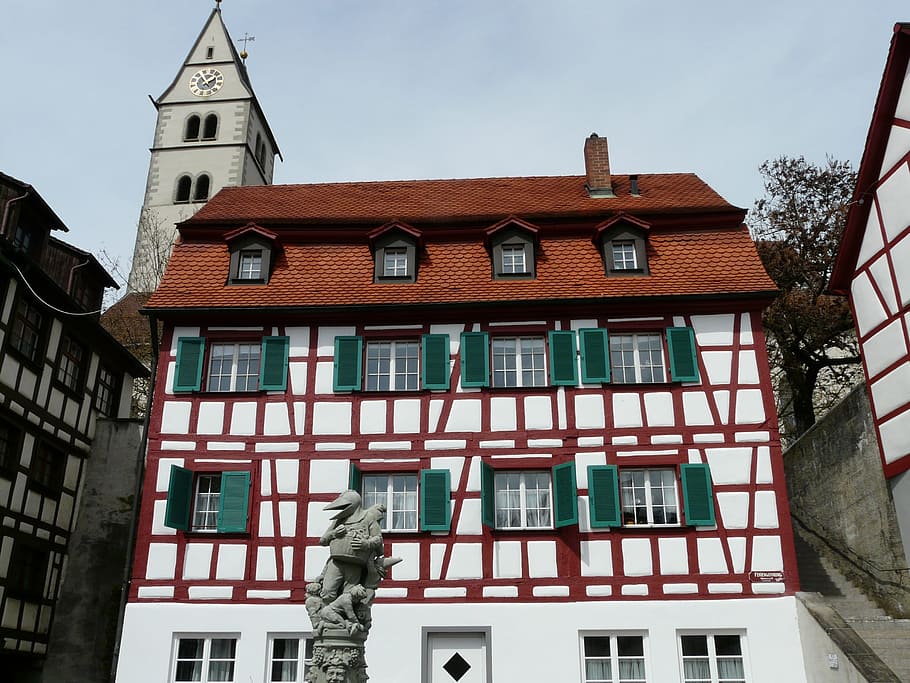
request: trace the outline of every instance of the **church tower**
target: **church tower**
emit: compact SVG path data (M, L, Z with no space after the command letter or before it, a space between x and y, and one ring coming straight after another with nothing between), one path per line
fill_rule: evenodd
M157 110L157 120L144 199L139 221L129 282L130 292L151 292L157 287L170 253L175 234L175 224L190 217L222 187L271 184L276 154L280 158L280 151L252 87L244 62L246 52L238 53L222 19L220 0L216 0L216 5L170 86L153 102Z

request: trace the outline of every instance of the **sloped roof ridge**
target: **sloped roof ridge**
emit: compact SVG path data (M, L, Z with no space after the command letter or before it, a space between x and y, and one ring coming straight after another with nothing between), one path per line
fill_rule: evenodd
M274 183L270 185L242 186L232 186L226 187L221 191L231 191L240 190L247 191L266 188L290 188L320 186L373 185L400 183L414 183L455 182L504 180L516 181L529 180L585 179L585 174L543 174L539 175L487 176L416 178L380 179L353 181L335 181L292 183ZM623 174L613 173L613 177L627 178L636 174L639 178L646 177L694 177L702 180L695 172L656 172L654 173Z

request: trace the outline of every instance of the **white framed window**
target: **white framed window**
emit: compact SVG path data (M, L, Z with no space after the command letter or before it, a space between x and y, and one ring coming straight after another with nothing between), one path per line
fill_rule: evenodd
M366 342L366 391L402 391L417 390L419 386L419 345L417 341L389 341L385 342Z
M551 479L549 471L496 471L494 479L495 503L495 527L502 529L552 529L552 508Z
M116 377L112 371L104 366L99 367L95 395L93 404L95 409L110 417L114 411L114 402L117 383Z
M631 240L614 240L611 244L614 270L633 270L638 267L636 257L635 243Z
M209 366L207 390L219 392L240 391L254 391L258 389L260 369L260 361L261 343L214 343L211 348Z
M493 364L492 387L525 387L546 385L545 343L543 337L517 337L515 338L493 338L492 343L492 358Z
M218 514L221 491L221 472L209 474L199 474L196 478L193 509L192 527L193 531L218 531Z
M620 469L620 484L623 520L623 525L679 526L679 510L676 474L673 469L640 469L634 470Z
M666 381L662 339L660 334L651 333L649 334L611 334L609 339L612 379L613 383L658 383Z
M681 663L684 683L747 683L742 637L737 634L681 634L679 638Z
M503 244L501 247L501 253L502 265L501 274L524 274L528 273L525 244Z
M241 250L239 257L238 272L237 279L242 280L257 280L262 278L262 250Z
M408 249L405 247L386 247L383 251L383 277L406 277L409 275L408 268Z
M313 650L313 639L310 637L292 634L276 634L270 637L268 675L266 680L270 683L283 682L303 683L308 680L307 675L312 664Z
M418 527L418 515L417 474L371 474L363 473L362 478L363 504L365 508L378 504L386 505L386 515L382 521L383 531L416 531Z
M177 639L173 682L175 683L192 682L206 683L234 681L237 637L216 637L181 637Z
M584 635L582 639L583 683L647 683L645 655L645 636L631 634L601 635Z

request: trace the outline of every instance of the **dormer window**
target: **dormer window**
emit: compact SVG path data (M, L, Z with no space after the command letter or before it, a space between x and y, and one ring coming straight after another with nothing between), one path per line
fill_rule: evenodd
M613 270L634 270L638 268L635 250L635 244L633 240L615 240L611 242Z
M604 262L606 276L641 276L650 274L647 258L647 234L650 227L648 223L627 215L620 215L598 226L593 239L600 251Z
M225 239L228 243L230 255L230 270L228 283L237 285L264 284L268 282L277 253L280 247L277 241L277 234L251 223L225 235Z
M408 277L408 251L407 247L388 247L383 250L383 268L382 277L395 278Z
M260 280L262 277L262 249L255 250L244 250L240 252L238 274L238 279L243 280Z
M533 279L536 274L537 227L514 217L510 217L486 230L486 241L492 257L493 275L494 279Z
M417 281L417 253L421 243L419 232L411 227L399 222L392 222L375 230L368 235L374 258L374 283L408 283Z
M502 261L500 274L507 275L523 275L528 273L526 254L526 245L522 244L504 244L501 248L501 257Z

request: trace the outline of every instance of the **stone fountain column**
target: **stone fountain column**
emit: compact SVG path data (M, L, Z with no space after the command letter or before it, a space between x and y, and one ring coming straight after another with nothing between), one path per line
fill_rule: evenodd
M368 679L364 647L372 623L371 606L380 582L399 558L386 558L384 554L380 523L386 511L385 506L378 505L363 509L360 493L348 489L324 509L338 511L320 540L321 544L329 547L330 556L323 571L315 581L307 585L306 608L312 624L314 639L313 661L307 677L308 683L365 683Z

